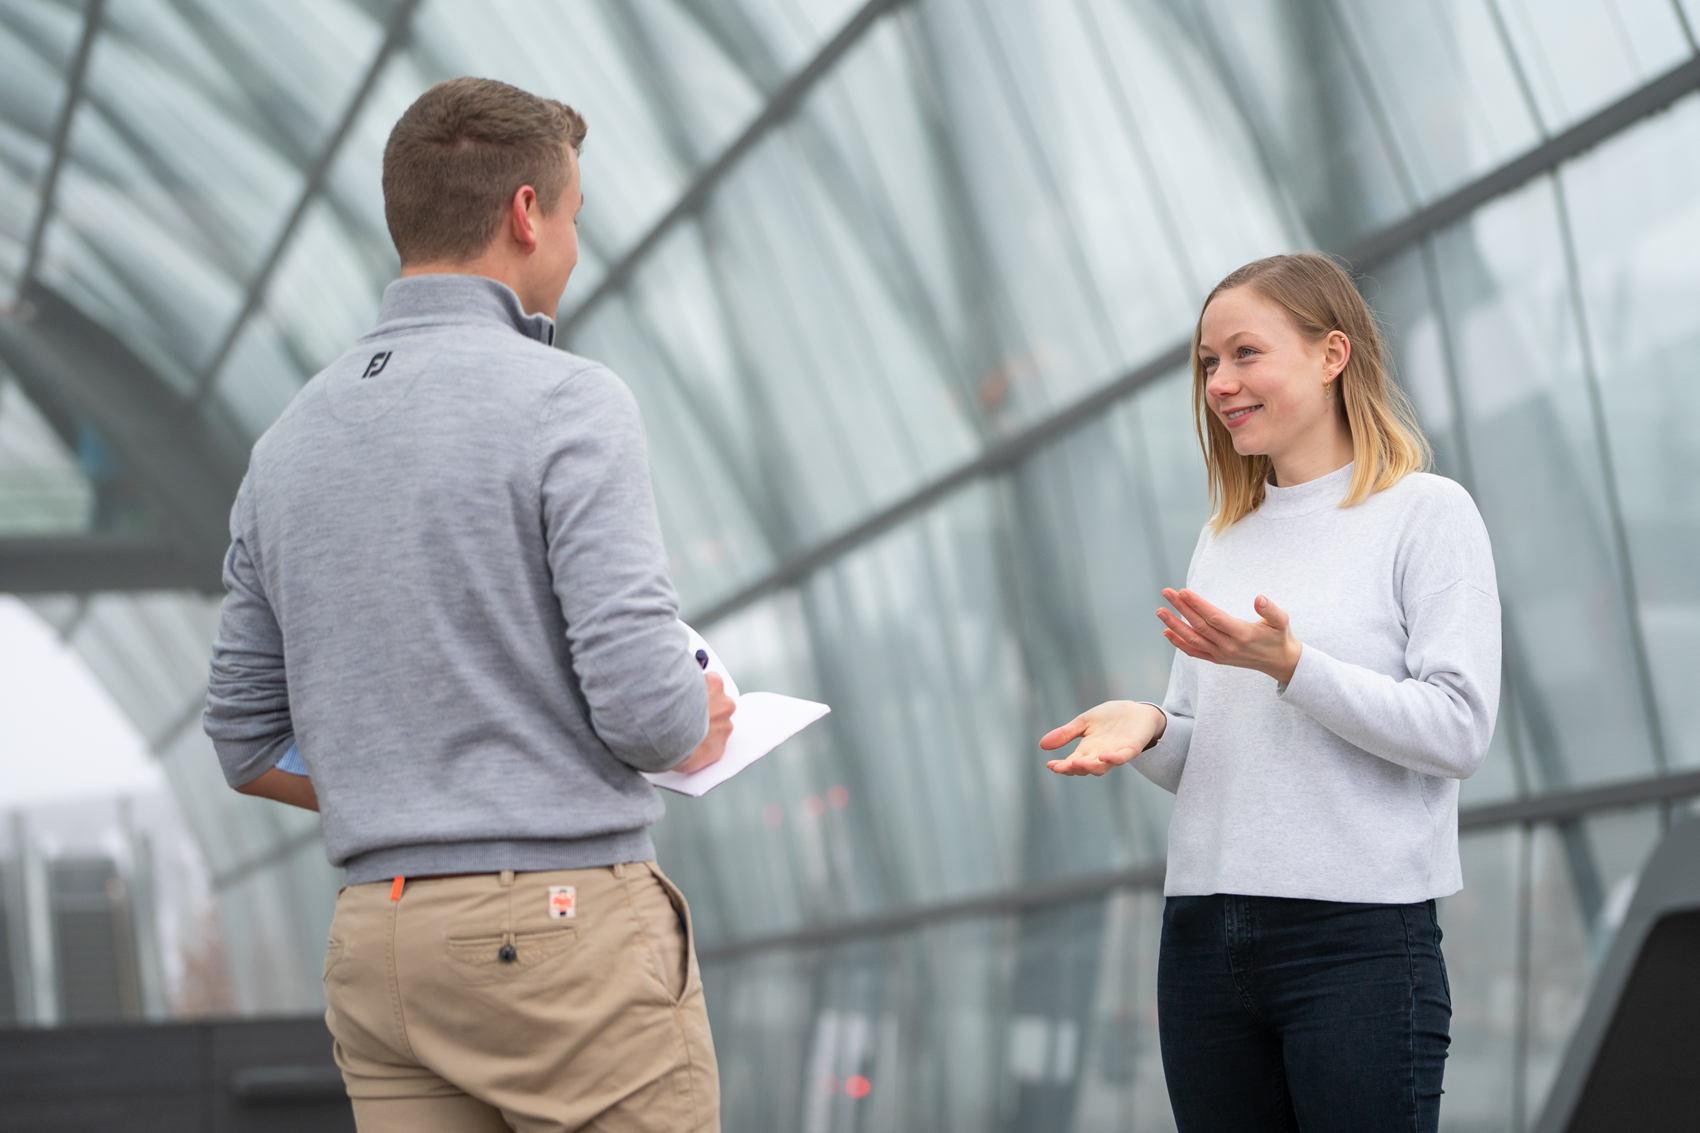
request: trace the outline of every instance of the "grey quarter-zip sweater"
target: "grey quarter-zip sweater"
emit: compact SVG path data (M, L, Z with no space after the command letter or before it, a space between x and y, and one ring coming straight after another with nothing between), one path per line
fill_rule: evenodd
M203 721L230 785L239 786L268 771L296 741L319 796L327 854L355 884L404 875L593 867L653 857L647 829L663 812L655 790L639 774L677 764L707 735L707 698L668 577L639 413L629 390L605 366L552 348L553 321L526 314L510 289L481 276L429 275L399 279L386 289L376 328L309 382L255 446L232 513L223 602Z

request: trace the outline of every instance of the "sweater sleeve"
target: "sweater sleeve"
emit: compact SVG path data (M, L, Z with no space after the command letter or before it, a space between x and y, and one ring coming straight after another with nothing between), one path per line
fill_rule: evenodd
M282 635L252 550L251 497L249 478L245 478L232 509L231 526L232 542L225 559L223 579L226 590L210 667L203 728L215 746L227 783L239 788L271 768L294 740Z
M1414 513L1400 548L1396 581L1407 632L1404 680L1340 660L1306 644L1291 681L1277 692L1283 701L1304 711L1335 734L1371 754L1423 774L1459 779L1472 775L1486 753L1496 723L1501 672L1501 617L1487 532L1473 503L1462 489L1453 484L1432 506Z
M1132 764L1155 784L1172 793L1177 792L1195 727L1197 688L1197 663L1177 650L1174 654L1168 688L1160 708L1166 718L1165 731L1155 746L1135 757ZM1192 585L1211 539L1211 528L1205 524L1195 545L1187 573L1187 585Z
M708 725L706 685L688 650L686 631L678 619L678 599L667 573L666 556L650 480L642 420L631 392L608 370L596 365L575 375L557 391L539 424L540 479L544 532L554 590L563 613L570 656L598 736L620 760L640 771L661 771L681 761L704 739Z
M1159 706L1167 719L1163 735L1153 747L1132 759L1133 766L1155 784L1172 793L1177 793L1194 730L1196 707L1196 663L1177 650L1172 663L1170 682L1163 703Z

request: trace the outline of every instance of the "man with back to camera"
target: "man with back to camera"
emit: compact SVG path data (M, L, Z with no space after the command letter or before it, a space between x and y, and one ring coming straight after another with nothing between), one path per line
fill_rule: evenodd
M554 312L576 261L583 119L569 107L491 80L461 78L433 86L398 121L384 150L384 211L403 269L385 292L376 328L312 380L256 445L232 513L226 585L204 720L227 779L238 791L321 811L328 857L348 872L337 899L325 968L328 1023L361 1133L505 1130L719 1130L717 1071L684 899L656 866L648 829L663 807L640 771L697 770L720 758L731 730L732 700L692 659L667 572L638 410L627 388L602 365L551 348ZM275 766L297 744L311 779Z

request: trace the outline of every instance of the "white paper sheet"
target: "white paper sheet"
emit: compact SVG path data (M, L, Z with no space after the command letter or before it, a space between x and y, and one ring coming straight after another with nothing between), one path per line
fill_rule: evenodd
M737 702L732 719L733 730L722 758L703 770L687 775L676 772L645 773L645 778L655 785L692 797L698 797L731 778L828 713L831 709L824 704L768 692L739 693L737 686L716 653L696 631L687 626L690 632L690 650L706 650L709 660L706 671L717 673L725 683L726 692Z

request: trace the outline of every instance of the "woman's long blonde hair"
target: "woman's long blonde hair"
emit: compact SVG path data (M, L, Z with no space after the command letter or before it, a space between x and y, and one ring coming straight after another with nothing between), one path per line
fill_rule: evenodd
M1333 260L1317 253L1273 256L1242 266L1218 283L1204 303L1192 341L1194 423L1208 470L1213 532L1219 534L1261 506L1273 467L1269 456L1242 456L1235 451L1229 431L1206 404L1206 376L1199 352L1203 312L1220 293L1248 285L1286 310L1304 335L1316 342L1335 330L1344 333L1351 346L1348 363L1337 379L1341 404L1352 439L1355 465L1350 487L1340 506L1349 507L1399 482L1408 473L1428 470L1432 454L1407 396L1391 379L1375 318L1345 271Z

